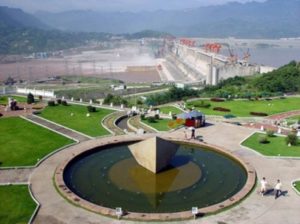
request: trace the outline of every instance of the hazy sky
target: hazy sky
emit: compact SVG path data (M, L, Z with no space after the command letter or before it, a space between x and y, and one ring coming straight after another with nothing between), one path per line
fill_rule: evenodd
M216 4L222 4L233 1L233 0L0 0L0 5L4 5L12 7L21 8L27 11L32 12L40 10L53 11L64 11L78 9L86 9L102 11L132 11L151 10L149 11L160 9L180 9L191 8L199 6L209 5ZM254 0L235 0L237 2L248 2ZM265 0L255 0L261 2Z

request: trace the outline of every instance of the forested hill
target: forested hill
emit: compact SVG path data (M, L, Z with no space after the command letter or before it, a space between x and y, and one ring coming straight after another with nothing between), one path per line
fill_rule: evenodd
M27 13L26 13L20 9L12 8L1 6L0 7L0 27L1 29L6 28L10 28L14 27L15 28L30 28L49 29L49 25L46 25L43 23L38 19L32 15Z
M261 97L265 97L277 95L281 95L285 93L300 93L300 62L293 61L288 64L266 74L249 77L238 77L230 78L220 82L217 86L209 86L202 90L200 94L207 96L215 96L225 98L233 97L244 98Z
M51 29L51 27L42 23L35 17L18 9L3 7L0 6L0 54L24 54L36 52L53 51L71 48L84 45L89 41L94 40L100 41L103 40L107 40L111 35L104 33L94 33L72 32L67 32Z
M222 5L215 5L204 7L194 8L183 10L166 10L135 12L102 12L90 10L80 10L55 13L45 12L38 12L34 15L48 25L64 30L92 32L127 33L132 33L147 29L171 33L177 36L210 37L263 38L300 37L300 0L267 0L263 2L250 1L246 3L233 2Z

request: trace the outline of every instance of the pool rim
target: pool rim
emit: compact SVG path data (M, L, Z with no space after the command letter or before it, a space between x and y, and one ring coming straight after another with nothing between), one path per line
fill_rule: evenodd
M71 157L70 157L60 164L57 167L54 174L54 183L57 190L65 199L73 204L89 211L114 218L117 218L115 209L105 207L95 204L80 197L67 187L64 181L64 172L65 170L71 162L89 151L95 150L95 148L131 142L144 140L153 136L145 135L143 136L127 136L124 140L124 137L117 136L106 139L99 139L88 141L91 142L96 142L89 147L80 147L80 149L73 152ZM206 214L216 213L226 208L231 207L246 197L252 190L256 183L256 172L253 166L247 161L239 156L220 147L212 144L209 144L195 140L186 140L178 138L167 137L163 137L164 139L204 148L215 151L222 154L239 163L245 171L247 176L246 182L239 192L231 197L219 203L198 209L198 213L208 215ZM142 221L162 221L181 220L193 218L194 216L190 210L185 211L170 213L142 213L125 211L125 213L122 219Z

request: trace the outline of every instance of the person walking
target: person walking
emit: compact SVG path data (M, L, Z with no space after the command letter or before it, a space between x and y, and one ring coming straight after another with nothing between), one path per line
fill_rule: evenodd
M193 126L191 129L191 139L195 139L195 128Z
M278 178L276 185L275 186L275 199L276 199L280 196L282 191L281 190L282 184Z
M266 193L267 183L267 182L265 177L263 177L261 181L261 187L260 192L263 197L265 193Z

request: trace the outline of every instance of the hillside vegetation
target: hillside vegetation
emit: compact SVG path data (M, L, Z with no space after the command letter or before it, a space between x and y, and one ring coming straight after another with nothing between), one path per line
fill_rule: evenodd
M262 97L266 97L270 96L281 95L285 93L289 93L300 92L300 63L293 61L288 64L266 74L249 77L238 77L230 78L220 82L217 86L209 86L200 91L200 95L205 96L212 96L226 98L241 98Z

